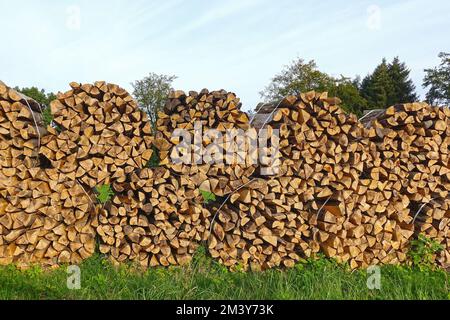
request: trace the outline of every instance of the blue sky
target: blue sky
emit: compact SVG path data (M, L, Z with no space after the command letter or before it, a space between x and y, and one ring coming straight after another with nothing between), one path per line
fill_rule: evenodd
M70 81L89 82L103 80L116 83L131 91L131 81L144 77L149 72L178 75L174 87L184 90L223 89L235 92L241 98L245 109L252 109L260 100L259 93L283 67L298 56L308 60L315 59L321 70L336 76L342 74L347 76L366 75L385 57L391 59L397 55L408 64L419 93L423 96L424 91L421 87L424 68L439 64L437 56L440 51L450 52L450 1L444 0L357 1L353 0L316 1L274 0L188 0L142 0L50 1L0 0L0 29L2 33L0 56L0 79L12 86L38 86L55 92L68 90Z

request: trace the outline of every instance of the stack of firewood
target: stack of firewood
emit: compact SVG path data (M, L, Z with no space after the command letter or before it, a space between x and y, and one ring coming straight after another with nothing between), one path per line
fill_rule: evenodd
M368 124L368 133L370 138L376 145L376 149L380 155L378 163L380 168L376 173L392 186L393 190L404 197L410 214L409 219L414 222L416 236L422 234L443 245L444 249L437 258L438 262L445 267L450 266L450 249L449 245L450 231L450 121L450 112L449 108L432 107L425 103L415 103L392 106L384 113Z
M422 234L440 243L445 248L435 259L443 267L450 266L450 112L448 108L437 108L422 104L408 104L391 107L368 123L362 123L353 115L346 115L339 106L339 99L315 92L286 97L277 103L260 105L252 120L240 110L241 104L235 94L226 91L172 92L163 111L159 113L154 133L145 113L125 90L116 85L100 82L93 84L72 83L70 91L59 94L50 106L54 119L52 126L44 128L39 104L0 83L0 264L16 263L21 266L37 263L52 266L63 263L78 263L94 254L97 235L101 254L108 255L115 264L132 260L144 267L182 265L189 262L199 245L205 242L212 257L233 270L261 270L278 267L292 267L300 260L321 252L355 268L378 264L406 263L411 240ZM101 203L95 196L96 186L110 188L110 198ZM256 139L258 150L253 149L249 139ZM148 167L157 157L160 166Z
M267 127L280 130L281 139L279 144L282 157L280 175L286 178L299 178L300 182L297 191L307 213L306 222L311 230L311 235L306 239L312 252L317 252L318 248L328 256L350 264L352 268L363 267L378 263L396 263L406 260L405 249L412 232L404 197L395 194L380 182L377 174L379 165L376 152L371 152L375 146L366 136L364 128L354 115L346 115L340 108L338 99L328 98L326 93L322 94L310 92L297 97L287 97L278 103L261 106L254 122L258 128Z
M256 178L243 188L233 193L227 202L213 207L214 220L212 222L212 233L209 239L208 246L211 256L226 266L234 270L241 268L243 269L262 270L277 267L291 267L304 256L311 256L312 250L305 240L310 234L309 226L305 221L308 215L299 199L298 188L301 179L281 178L272 178L268 179Z
M152 155L152 138L151 125L147 119L147 115L137 107L137 103L133 99L125 90L116 85L103 82L92 84L71 83L72 90L65 93L59 93L56 100L51 103L50 107L54 118L55 128L49 128L49 134L43 138L40 153L50 162L52 167L56 168L65 174L69 179L78 181L90 188L100 185L118 182L125 182L127 174L146 166Z
M0 222L0 264L6 264L15 263L24 267L37 263L47 266L53 266L63 263L76 264L91 256L95 250L95 230L91 227L93 207L92 200L76 182L67 180L54 169L46 169L34 168L28 170L30 177L25 179L17 177L10 181L14 184L6 190L9 196L1 199Z
M10 88L0 81L0 166L1 174L9 178L18 175L22 177L26 177L26 170L35 167L38 163L38 148L42 138L46 133L42 118L41 107L37 102ZM8 185L4 177L0 180L0 184L4 183Z
M156 266L182 265L189 262L201 241L205 240L206 231L209 225L209 211L202 207L201 193L188 180L171 175L168 169L161 167L154 169L144 169L131 174L126 184L116 186L118 193L112 200L103 207L97 207L98 219L94 224L101 239L100 252L111 256L112 261L118 263L128 260L137 262L144 267Z
M241 104L238 98L233 93L229 93L223 90L210 92L205 89L199 92L190 91L187 95L182 91L175 91L170 94L168 101L163 111L158 114L159 118L156 125L157 131L154 144L159 151L161 165L171 169L175 174L189 178L195 186L207 192L211 192L220 197L226 196L249 181L248 177L254 172L254 166L247 164L245 154L241 157L227 157L227 152L231 152L225 142L232 142L230 137L234 134L239 134L238 130L246 130L250 129L248 115L240 110ZM246 142L237 139L234 149L246 151Z
M54 170L39 168L38 150L46 131L43 127L41 108L37 102L19 93L0 82L0 140L2 152L0 162L0 264L16 263L21 266L37 263L51 266L60 263L78 263L93 254L95 248L94 231L91 226L92 201L87 193L79 186Z

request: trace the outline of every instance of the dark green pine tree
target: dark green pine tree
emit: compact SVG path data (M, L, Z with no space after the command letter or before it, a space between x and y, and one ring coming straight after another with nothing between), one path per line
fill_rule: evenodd
M386 59L383 59L382 63L376 68L372 74L365 77L362 82L361 87L361 91L362 95L368 102L368 109L383 109L389 106L389 99L393 96L394 88L389 72L389 67Z
M408 103L417 101L419 98L415 92L415 86L410 78L410 71L407 67L405 63L400 62L399 58L397 56L388 67L388 73L392 83L392 91L388 97L388 106L400 103Z

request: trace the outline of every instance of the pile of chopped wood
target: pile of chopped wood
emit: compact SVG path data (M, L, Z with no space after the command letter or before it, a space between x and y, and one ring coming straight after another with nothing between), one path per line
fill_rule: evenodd
M279 267L291 267L304 256L310 256L312 251L309 245L305 240L310 234L309 226L306 222L307 212L303 210L303 205L299 200L299 188L300 179L282 177L266 179L256 178L242 189L238 190L224 203L219 203L211 208L215 218L212 222L212 233L209 239L208 246L211 256L226 266L234 270L239 268L257 270Z
M44 129L41 105L0 83L0 264L17 263L20 267L35 263L51 266L63 263L78 263L94 254L97 236L100 251L116 263L134 261L144 267L179 265L188 263L199 246L205 242L212 257L230 269L261 270L278 267L292 267L300 260L320 252L357 268L378 264L405 264L412 240L422 234L441 244L445 248L435 259L444 269L450 266L450 110L418 103L393 106L364 124L354 116L345 114L339 106L339 99L315 92L286 97L278 102L258 106L256 115L251 119L241 109L241 103L235 94L226 91L172 92L163 111L159 113L155 131L132 97L119 86L102 82L91 84L71 83L71 90L57 96L50 106L55 121ZM107 187L112 194L104 203L95 197L99 187ZM256 139L260 146L256 156L248 139Z
M51 266L60 263L78 263L92 255L95 248L95 233L91 225L92 201L82 188L54 170L39 168L38 149L45 133L39 103L19 93L0 82L0 142L2 151L0 165L0 264L16 263L20 266L26 266L33 262Z
M8 87L0 80L0 165L1 173L10 178L17 175L23 177L27 175L27 169L35 167L38 163L38 148L41 142L42 138L47 132L43 123L42 112L40 105L34 100L19 93L15 90ZM4 183L7 185L5 177L1 177L0 184Z
M272 129L280 129L280 151L282 155L280 175L291 183L294 178L300 181L296 190L303 208L296 215L305 216L305 223L309 226L311 233L308 237L304 237L312 252L322 251L328 256L344 262L348 262L353 269L379 263L398 263L406 260L405 251L412 233L411 219L408 214L406 199L400 195L396 195L386 186L390 183L381 184L378 176L379 154L372 152L376 146L366 137L364 128L354 115L346 115L338 105L339 100L320 93L310 92L296 97L287 97L278 103L260 106L254 123L258 127L268 126Z
M450 108L432 107L425 103L413 103L393 106L389 108L380 116L368 123L369 137L376 145L376 149L379 156L377 171L371 170L373 174L387 185L386 190L397 193L402 196L410 214L409 219L414 222L414 230L417 237L420 233L442 245L444 249L437 258L438 262L447 269L450 265L450 203L449 199L450 183Z
M153 170L148 168L132 173L126 184L120 185L121 193L113 197L112 201L103 207L97 207L98 219L94 224L101 239L100 252L111 256L112 261L118 263L128 260L137 262L144 267L155 266L183 265L189 262L198 246L204 239L208 225L209 211L202 207L201 195L197 189L183 179L171 175L168 169L161 167Z
M175 174L187 178L197 187L204 191L211 192L220 197L228 195L241 186L249 182L249 179L256 167L247 164L245 156L239 159L234 159L227 158L227 152L231 152L226 146L227 137L232 135L239 130L248 130L250 126L247 114L240 110L241 104L235 94L224 91L216 91L210 92L205 89L199 92L191 91L188 95L182 91L172 91L164 110L158 114L157 131L154 144L158 149L161 161L160 165L167 167ZM237 141L234 149L246 149L244 141ZM174 135L175 130L182 131L183 135Z
M40 153L50 161L52 167L59 170L72 180L77 180L90 188L105 184L125 182L127 174L146 166L152 155L152 130L146 114L138 108L133 98L123 89L116 85L103 82L97 82L93 84L87 84L71 83L72 90L65 93L60 93L50 106L54 118L55 128L49 128L49 134L43 138Z
M0 218L0 230L2 234L0 244L0 264L16 263L20 266L27 266L34 263L38 263L48 266L64 263L76 264L89 257L95 252L95 230L91 227L92 218L92 200L77 183L63 179L59 181L54 177L60 175L52 169L43 170L38 168L28 170L31 177L18 181L12 181L14 186L7 189L8 196L0 199L2 211Z

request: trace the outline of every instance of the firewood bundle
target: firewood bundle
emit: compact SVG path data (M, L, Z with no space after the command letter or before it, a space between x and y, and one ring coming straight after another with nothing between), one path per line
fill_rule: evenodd
M299 200L297 185L299 179L270 178L269 180L259 178L255 179L243 188L233 193L228 201L222 205L218 204L211 211L215 216L212 222L212 232L209 238L208 246L211 256L226 266L234 270L239 268L257 270L261 270L278 267L292 267L304 256L310 256L313 250L305 240L310 234L309 226L304 222L308 215L303 209L303 205Z
M0 143L1 147L0 164L0 265L14 263L23 266L38 263L51 266L60 263L77 263L91 255L95 248L94 233L90 223L92 209L89 197L80 187L54 171L40 169L38 152L40 144L46 131L43 124L40 105L35 101L19 93L0 82Z
M18 175L22 176L26 175L26 170L35 167L38 163L38 150L41 138L46 132L42 119L41 108L37 102L10 88L0 81L0 169L3 175L9 178Z
M95 252L95 232L91 225L93 209L92 199L76 182L67 180L64 175L60 175L55 169L47 169L33 168L28 170L26 177L15 176L11 178L9 186L3 187L7 196L0 198L0 264L4 265L14 263L23 268L36 263L46 266L55 266L63 263L76 264L89 257Z
M411 235L410 218L405 208L404 199L395 195L377 180L376 173L377 153L371 152L375 146L366 136L364 128L354 115L346 115L340 108L338 99L328 98L326 93L322 94L310 92L296 97L287 97L277 104L271 104L260 107L259 112L255 118L255 126L259 128L267 127L279 130L281 139L279 145L281 156L281 165L279 175L285 178L299 178L299 197L307 213L306 222L310 227L309 248L315 252L318 248L328 256L344 262L349 262L353 268L366 266L376 263L395 263L407 259L403 250Z
M413 225L399 219L399 213L409 212L405 203L406 198L392 198L381 213L376 211L381 198L385 201L380 191L372 190L366 195L352 195L350 199L345 206L345 212L337 203L327 204L317 216L318 223L317 228L313 228L314 239L328 257L332 257L341 262L348 262L351 268L364 268L371 265L390 264L400 264L407 260L408 245L413 233Z
M98 219L94 224L101 239L100 252L109 255L114 263L118 263L130 260L137 262L144 267L179 265L188 263L201 241L205 240L206 231L209 226L209 211L201 206L201 197L199 192L188 180L171 175L168 169L162 167L154 169L144 169L131 174L126 184L115 184L114 186L118 193L105 207L97 207Z
M93 84L87 84L71 83L72 90L65 93L59 93L56 100L51 103L51 110L57 128L49 128L49 134L43 138L40 153L50 161L52 167L57 169L66 174L68 178L79 181L90 188L115 181L123 183L126 179L126 175L137 169L145 167L152 156L151 146L152 142L151 126L145 113L138 109L137 104L125 90L116 85L103 82L97 82Z
M348 116L338 106L339 101L324 94L309 92L298 97L292 96L286 98L277 104L270 104L260 110L259 115L255 120L255 126L259 129L278 129L280 135L279 150L282 157L279 176L298 177L302 181L300 186L303 190L303 202L307 207L318 211L326 200L344 201L356 190L359 179L364 169L364 164L368 155L364 152L363 129L354 115Z
M450 231L450 114L449 108L432 107L425 103L415 103L392 106L387 111L369 124L368 134L371 140L375 143L380 154L379 170L376 174L391 182L395 191L408 198L409 202L410 219L414 222L416 236L422 234L442 244L445 248L438 258L439 263L447 268L450 263L450 249L449 245Z
M170 94L168 101L163 111L158 114L157 131L154 144L159 151L160 159L160 164L169 168L176 174L189 177L195 185L218 196L223 196L227 195L249 181L248 177L252 174L255 167L246 163L246 154L232 159L227 156L228 147L225 142L232 142L230 137L240 129L244 131L250 129L248 115L240 110L241 104L238 98L232 93L223 90L210 92L204 88L200 93L192 91L187 94L182 91L175 91ZM238 139L234 146L236 150L247 151L246 142ZM184 134L177 136L173 134L182 129Z

